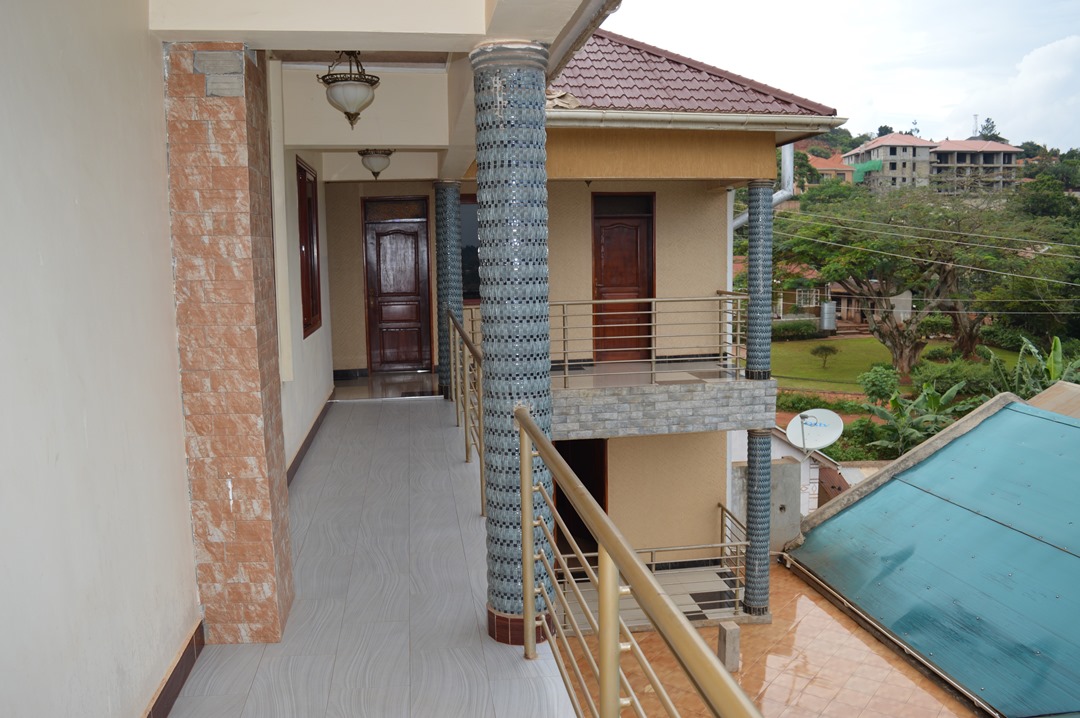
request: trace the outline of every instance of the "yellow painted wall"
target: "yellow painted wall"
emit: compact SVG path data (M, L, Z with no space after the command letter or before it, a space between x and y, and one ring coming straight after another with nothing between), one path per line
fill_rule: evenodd
M619 438L608 440L608 514L634 548L647 548L720 542L720 508L726 496L726 434L722 432L701 433Z
M333 370L368 369L366 314L366 290L363 233L362 200L371 197L428 197L428 253L432 335L432 357L437 358L438 350L436 326L435 235L433 184L429 182L379 182L361 183L326 183L326 227L329 261Z
M775 134L766 132L710 131L638 129L548 128L547 171L550 179L617 179L640 178L667 179L708 179L729 180L735 183L752 179L775 179Z

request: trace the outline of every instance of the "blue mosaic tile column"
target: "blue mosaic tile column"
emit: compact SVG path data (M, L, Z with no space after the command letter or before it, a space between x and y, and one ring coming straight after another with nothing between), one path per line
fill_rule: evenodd
M460 182L435 182L437 292L438 314L438 372L440 389L446 398L450 398L451 380L451 325L446 315L448 308L459 321L463 321L463 301L460 236Z
M550 436L552 414L549 337L545 99L547 51L541 44L510 42L480 46L469 55L474 72L477 156L477 181L483 369L485 460L487 481L488 631L497 641L517 643L521 636L522 590L519 443L511 411L519 404L529 405L536 423ZM552 478L543 463L536 458L533 468L535 480L551 490ZM539 499L533 503L536 519L554 525L546 505ZM551 554L551 548L537 531L537 549ZM537 564L536 580L550 582L541 564Z
M772 181L754 180L749 187L748 314L746 379L767 381L771 376L772 228ZM746 583L743 610L752 615L766 615L769 611L769 558L771 491L771 433L768 429L748 430L747 532Z

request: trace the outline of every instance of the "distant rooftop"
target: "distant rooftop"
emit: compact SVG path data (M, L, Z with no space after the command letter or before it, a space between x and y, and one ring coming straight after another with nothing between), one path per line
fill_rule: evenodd
M835 109L738 75L650 45L598 29L576 53L550 85L551 91L570 93L585 109L783 115L836 116Z
M965 152L1022 152L1022 149L1004 143L982 140L946 140L939 143L933 151L938 152L960 151Z
M858 154L880 146L900 146L935 147L938 143L915 136L901 133L891 133L868 141L856 148L842 155L846 157Z
M853 166L843 163L841 154L835 154L828 158L823 158L812 155L808 155L810 165L818 170L830 170L853 171Z

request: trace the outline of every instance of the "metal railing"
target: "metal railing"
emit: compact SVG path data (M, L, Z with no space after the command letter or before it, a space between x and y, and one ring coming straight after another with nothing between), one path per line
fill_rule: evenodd
M486 515L486 492L483 423L483 355L481 350L476 346L452 312L446 311L451 325L451 359L452 393L455 405L455 419L457 427L464 425L466 463L471 462L474 449L479 458L481 509L481 515Z
M633 383L655 383L663 375L691 370L712 372L718 378L740 378L745 364L745 345L746 295L718 291L715 297L559 301L550 303L550 349L553 383L568 389L575 371L587 369L612 377L624 377ZM480 341L479 307L467 307L465 325L474 341Z
M705 643L534 421L526 407L519 407L513 412L520 430L525 658L536 658L536 627L540 629L549 644L577 716L615 718L627 707L637 716L647 715L641 698L649 693L669 716L680 715L670 694L618 612L620 596L632 596L671 651L702 703L716 716L760 718L759 711ZM547 523L533 520L533 495L540 494L599 596L597 612L588 608L576 581L568 584L583 611L587 626L579 625L567 597L552 586L554 595L548 590L548 581L536 581L536 565L539 561L548 576L571 571L566 557L555 552L555 566L544 552L534 553L534 531L541 530L552 547L557 544ZM533 459L538 455L548 467L562 499L568 500L598 543L597 568L590 566L556 510L552 496L533 480ZM572 625L567 631L550 618L550 608L560 606ZM634 668L620 666L621 657L630 654ZM574 654L571 638L576 643L580 657ZM546 610L537 611L538 598Z

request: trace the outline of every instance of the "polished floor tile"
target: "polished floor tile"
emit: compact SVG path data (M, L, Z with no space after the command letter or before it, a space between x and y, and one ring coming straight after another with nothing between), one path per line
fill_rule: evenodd
M465 464L461 430L454 428L453 405L438 398L334 402L289 490L296 596L282 642L268 645L209 646L203 651L171 714L176 718L434 718L560 718L573 712L550 648L540 645L538 660L525 661L521 648L496 644L486 636L486 534L479 503L478 461ZM773 624L742 626L742 667L736 678L766 716L860 718L973 715L960 702L887 649L785 569L776 566L772 575ZM649 632L634 634L671 689L683 716L708 715L661 639ZM706 573L660 575L680 607L693 611L692 593L709 586ZM660 706L642 683L643 702L654 715ZM717 628L699 628L706 642L715 646ZM630 670L631 681L644 678Z

